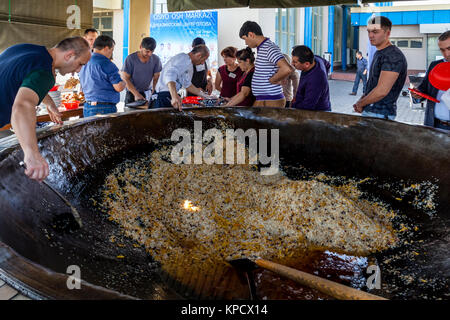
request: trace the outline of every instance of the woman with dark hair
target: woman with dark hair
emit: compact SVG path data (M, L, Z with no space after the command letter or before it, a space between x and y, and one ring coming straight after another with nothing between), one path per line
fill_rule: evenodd
M241 78L243 73L236 61L236 56L237 48L233 47L227 47L221 51L221 55L224 59L225 65L221 66L218 70L215 81L215 86L216 90L220 91L220 95L225 98L229 98L233 97L236 93L237 82Z
M225 106L253 106L255 101L255 97L252 92L251 88L251 84L255 68L254 61L255 63L255 57L253 51L248 46L247 48L237 51L236 55L240 69L243 71L242 77L238 80L236 89L238 93L232 97Z

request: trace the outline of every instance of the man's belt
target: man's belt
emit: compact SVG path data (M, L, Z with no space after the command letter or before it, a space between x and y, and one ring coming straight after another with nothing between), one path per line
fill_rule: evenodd
M86 103L92 106L101 105L114 105L114 106L118 103L104 102L93 102L87 101Z
M435 118L435 122L440 124L442 125L449 126L450 128L450 121L447 121L441 120L437 118Z

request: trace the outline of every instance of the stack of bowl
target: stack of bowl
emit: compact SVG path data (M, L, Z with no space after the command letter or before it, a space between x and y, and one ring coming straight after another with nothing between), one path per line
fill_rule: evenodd
M55 86L49 91L48 95L51 97L55 104L57 108L61 107L61 101L62 103L61 96L61 92L57 90L59 86Z

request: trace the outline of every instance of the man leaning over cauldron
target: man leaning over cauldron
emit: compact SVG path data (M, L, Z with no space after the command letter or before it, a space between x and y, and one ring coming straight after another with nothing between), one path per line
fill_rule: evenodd
M447 130L450 130L450 106L446 105L442 98L444 91L437 89L430 84L429 77L430 72L439 64L443 62L450 62L450 29L440 35L438 39L438 45L444 58L431 63L427 71L424 79L417 89L421 92L427 94L440 101L440 103L436 103L430 100L427 101L424 124L425 125ZM417 103L424 99L413 93L414 102Z
M354 105L354 110L364 116L394 120L396 116L396 103L405 82L407 73L407 61L402 51L390 42L389 37L391 32L392 24L390 20L383 16L377 16L369 19L367 27L370 43L377 48L370 66L369 77L364 95Z
M42 102L46 105L50 117L53 122L61 124L61 115L52 99L47 94L55 83L56 68L62 76L68 73L79 72L83 65L87 63L91 57L89 43L81 37L71 37L63 40L50 50L42 46L30 44L19 44L8 48L0 56L0 90L1 94L0 103L0 128L10 122L24 153L24 161L27 168L24 173L32 179L41 181L47 177L49 173L48 163L39 152L36 135L36 106Z
M185 88L190 92L198 96L207 97L208 95L192 84L193 67L197 65L203 65L209 56L209 49L204 45L199 45L194 47L190 53L180 53L169 59L163 68L160 77L156 86L157 97L154 108L158 108L173 107L181 111L182 109L182 100L178 94L178 92L181 88Z
M115 45L115 41L110 37L106 35L101 35L94 41L94 52L90 61L81 70L79 74L80 78L80 82L85 96L86 101L84 105L83 112L84 117L93 116L99 114L107 114L117 112L116 104L120 101L120 92L124 90L126 85L124 81L122 80L117 67L111 60Z
M309 47L302 45L298 45L293 48L292 53L292 63L295 68L301 71L300 79L294 102L292 107L297 109L321 111L331 111L330 97L328 79L328 72L330 68L330 64L327 60L315 55Z
M154 93L157 82L159 78L162 67L161 60L154 52L156 45L156 40L150 37L146 37L142 39L139 50L131 54L126 58L121 74L123 80L125 81L127 89L125 99L125 104L141 100L147 100L146 96L150 96ZM153 80L153 88L150 90L150 85Z

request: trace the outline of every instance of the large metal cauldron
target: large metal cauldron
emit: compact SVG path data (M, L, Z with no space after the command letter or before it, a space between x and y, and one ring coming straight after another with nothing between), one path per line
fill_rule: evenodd
M368 190L399 209L413 221L420 223L422 230L416 241L427 254L415 262L404 257L386 268L385 282L394 281L396 272L408 272L413 269L417 278L439 275L444 284L450 275L449 235L450 175L450 137L447 133L430 128L340 114L264 108L190 108L183 111L163 110L138 111L125 114L84 119L61 128L51 128L39 134L39 145L50 166L48 181L79 209L84 223L83 229L79 230L72 226L67 216L70 211L46 186L27 179L19 165L23 155L17 141L11 140L11 146L0 152L0 277L32 297L64 299L77 298L98 299L123 298L171 299L185 296L177 283L165 281L153 259L146 254L144 248L137 248L129 241L121 237L119 228L87 205L89 196L116 161L138 151L149 152L152 139L169 139L174 129L181 127L193 130L194 120L203 120L204 130L224 121L234 128L276 128L280 130L280 152L283 165L301 165L310 169L350 177L375 177L376 183L366 185ZM416 183L430 181L438 187L435 202L437 206L436 211L429 215L413 208L405 201L399 204L394 199L396 190L383 188L386 182ZM432 286L419 287L414 283L409 287L380 293L389 298L421 297L421 292L427 292L427 297L448 297L442 282L435 293ZM69 290L67 286L67 268L71 265L81 266L82 290ZM198 295L199 298L248 298L247 294L211 291L209 296ZM114 236L122 242L120 247L110 239ZM391 254L412 250L399 248ZM118 259L117 255L124 255L126 259ZM389 272L389 267L398 271Z

